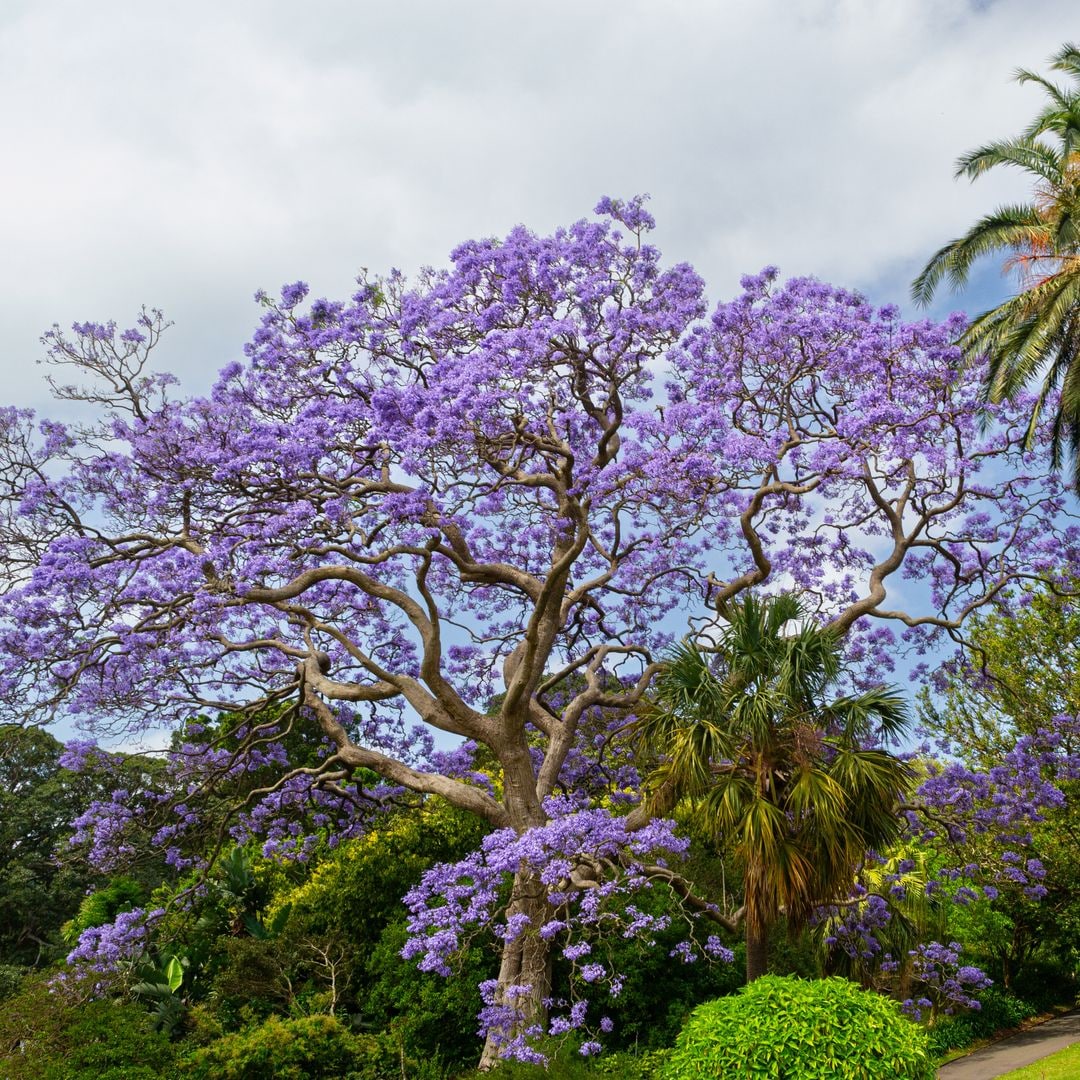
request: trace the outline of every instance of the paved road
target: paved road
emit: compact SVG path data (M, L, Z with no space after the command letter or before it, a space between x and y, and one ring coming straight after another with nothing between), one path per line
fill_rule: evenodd
M1080 1010L1050 1020L943 1066L937 1073L939 1080L990 1080L1010 1071L1033 1063L1042 1058L1057 1052L1080 1040Z

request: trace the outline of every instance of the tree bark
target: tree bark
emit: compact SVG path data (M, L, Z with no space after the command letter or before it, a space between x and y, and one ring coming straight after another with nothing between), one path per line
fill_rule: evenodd
M766 926L760 924L755 920L748 918L746 924L746 978L748 984L768 972L768 931Z
M552 964L551 943L538 935L539 928L551 917L553 910L546 900L546 889L534 872L520 872L515 876L512 899L507 912L508 919L516 914L526 914L530 920L530 926L515 939L504 944L493 1004L497 1007L506 1007L514 1014L506 1026L487 1031L479 1066L480 1070L487 1070L498 1064L500 1047L535 1028L547 1031L547 1007L545 1002L551 996ZM509 992L512 988L525 988L529 989Z

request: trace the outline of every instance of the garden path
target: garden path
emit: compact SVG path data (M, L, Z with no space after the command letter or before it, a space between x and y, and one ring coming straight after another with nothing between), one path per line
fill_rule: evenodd
M1034 1062L1080 1041L1080 1010L1044 1022L947 1064L937 1071L938 1080L989 1080Z

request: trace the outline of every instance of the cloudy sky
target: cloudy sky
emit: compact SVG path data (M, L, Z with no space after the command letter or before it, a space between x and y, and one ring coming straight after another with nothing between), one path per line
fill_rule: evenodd
M887 301L906 301L907 284L931 252L997 203L1025 193L1015 177L987 177L974 186L951 179L954 158L984 140L1015 133L1040 104L1039 91L1010 82L1016 66L1039 67L1063 41L1080 36L1075 0L572 0L473 0L139 3L129 0L4 0L0 5L0 94L4 103L0 353L6 402L45 405L38 337L52 322L113 318L126 326L143 303L162 308L175 322L158 361L200 392L220 366L238 355L258 316L251 293L302 278L320 295L345 296L358 270L439 265L463 238L502 233L519 221L541 231L586 215L600 196L650 192L665 255L697 266L714 300L731 295L741 274L774 262L787 274L812 273ZM990 271L969 294L941 305L980 307L1003 287Z

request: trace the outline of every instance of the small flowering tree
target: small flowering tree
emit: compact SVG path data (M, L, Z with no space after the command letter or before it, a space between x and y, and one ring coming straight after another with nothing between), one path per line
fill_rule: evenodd
M302 283L259 298L266 311L243 360L224 369L209 395L184 399L148 362L165 322L148 311L131 330L89 323L47 335L50 363L78 374L57 392L98 410L89 427L42 422L15 408L0 412L0 553L7 573L0 608L0 721L70 717L99 730L132 732L223 713L236 728L192 750L182 788L193 797L173 823L183 828L214 775L233 778L249 758L277 778L247 793L251 818L271 826L291 800L316 799L331 832L394 789L439 797L484 819L500 837L474 870L513 874L500 969L490 1007L517 1017L499 1036L504 1046L546 1022L552 948L577 938L552 924L590 919L590 890L616 868L632 886L653 866L676 892L686 884L656 860L671 838L647 831L654 811L639 806L567 850L559 837L564 808L552 802L586 716L624 717L636 708L659 669L658 651L698 616L754 587L793 583L875 681L896 647L889 626L910 630L920 648L1020 582L1070 564L1074 534L1064 526L1064 491L1043 460L1022 448L1024 403L983 408L977 378L951 345L960 324L902 323L897 312L809 279L778 286L774 270L744 281L745 292L706 321L701 279L686 264L663 268L642 202L602 201L598 216L541 238L519 227L504 240L463 243L446 271L362 281L349 301L307 300ZM450 737L471 740L498 763L495 786L433 753L407 716ZM300 764L277 754L281 734L301 727L326 748ZM931 592L908 609L889 603L889 583L900 572ZM507 862L534 835L544 856Z

